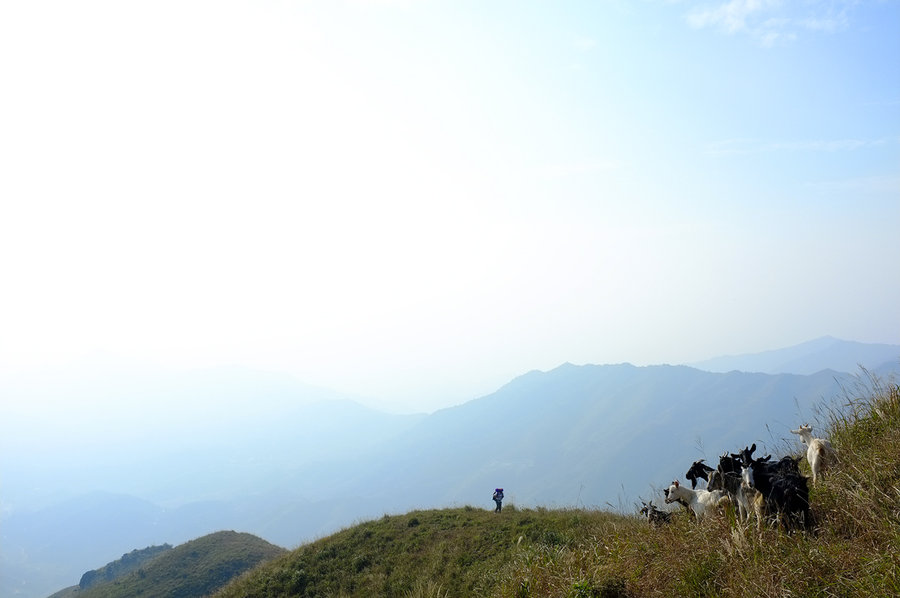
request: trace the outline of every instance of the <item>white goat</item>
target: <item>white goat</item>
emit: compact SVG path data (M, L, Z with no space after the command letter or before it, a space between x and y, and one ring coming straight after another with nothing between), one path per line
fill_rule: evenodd
M835 452L829 441L819 438L813 438L811 425L802 425L796 430L790 430L791 433L799 435L803 443L808 446L807 453L807 459L812 471L812 478L813 484L816 484L818 477L822 475L832 464L835 458Z
M699 520L703 519L709 512L722 504L730 500L719 490L710 491L703 489L693 490L680 485L677 480L665 491L666 497L664 502L668 503L684 501Z

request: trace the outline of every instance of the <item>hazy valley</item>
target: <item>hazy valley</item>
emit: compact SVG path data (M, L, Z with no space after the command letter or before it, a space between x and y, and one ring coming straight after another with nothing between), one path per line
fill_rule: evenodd
M5 379L1 390L20 405L2 424L1 595L39 598L77 582L82 574L137 548L168 543L176 545L225 528L253 534L289 549L363 520L420 509L490 505L490 490L503 485L509 502L521 508L543 507L633 510L635 502L682 475L690 462L755 442L763 452L784 452L798 445L787 430L802 422L818 423L820 409L856 383L859 364L885 378L900 370L900 346L858 344L828 338L766 354L723 358L689 366L563 365L550 371L525 373L488 396L430 414L402 415L379 412L331 391L307 387L285 376L235 369L213 370L173 376L54 379L52 385ZM58 392L57 409L68 415L66 427L42 428L42 413L28 409L29 397Z

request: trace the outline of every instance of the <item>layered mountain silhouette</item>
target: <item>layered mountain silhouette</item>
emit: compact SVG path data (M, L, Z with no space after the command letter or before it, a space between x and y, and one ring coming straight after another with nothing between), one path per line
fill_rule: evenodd
M241 384L226 389L208 373L185 388L162 386L165 391L203 395L202 408L183 407L197 419L164 426L155 415L157 438L147 443L109 444L85 428L85 450L74 446L61 462L72 468L53 470L23 461L4 465L6 477L23 483L18 488L68 482L85 490L56 500L43 492L30 509L19 506L3 513L0 542L3 572L1 595L42 596L76 582L85 571L137 547L182 542L221 529L237 529L289 548L360 520L415 509L470 505L492 508L491 491L504 486L507 500L517 505L631 509L639 497L650 497L674 478L682 478L693 459L714 457L756 442L761 452L800 450L788 429L804 422L815 424L824 414L816 411L852 388L861 364L882 376L900 369L900 347L894 346L896 356L874 364L889 350L863 351L846 372L812 365L814 357L852 352L857 343L817 342L784 351L774 363L806 363L815 373L712 372L686 366L580 365L564 364L548 372L535 371L520 376L490 395L428 415L404 416L381 413L341 398L308 400L299 386L286 393L284 383L262 375L258 387L251 372L240 373Z
M882 344L869 344L842 340L829 336L817 339L788 348L735 356L723 356L689 365L699 369L715 372L726 372L736 370L747 372L810 374L826 369L844 372L856 372L860 366L871 369L877 369L887 364L897 365L900 360L900 345Z

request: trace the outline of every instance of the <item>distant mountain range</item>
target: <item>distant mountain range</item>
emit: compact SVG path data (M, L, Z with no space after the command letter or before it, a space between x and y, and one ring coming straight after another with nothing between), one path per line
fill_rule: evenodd
M788 373L806 375L826 369L842 372L857 372L860 366L874 370L887 364L900 365L900 345L882 344L869 344L842 340L827 336L787 348L737 356L724 356L690 364L692 367L713 372L741 371L774 374Z
M635 367L630 365L580 366L566 364L551 371L526 374L487 397L434 414L374 454L356 477L333 481L347 493L366 493L390 510L449 504L487 504L490 489L504 486L508 498L521 505L583 506L604 508L608 505L630 507L634 500L681 476L695 458L713 459L721 453L755 443L764 451L795 444L787 429L805 421L817 422L816 407L841 392L841 374L827 370L808 376L787 374L713 373L682 366Z
M35 509L15 506L0 513L0 595L38 598L77 581L86 570L134 548L163 543L177 544L220 529L237 529L289 548L363 519L416 509L466 505L489 506L492 488L504 486L508 502L525 506L633 507L634 502L684 474L691 462L756 442L761 451L784 452L800 449L788 429L806 421L817 425L846 388L860 382L857 363L884 377L900 370L900 350L876 364L866 344L846 370L833 370L825 356L850 353L859 343L815 342L782 351L777 363L803 363L815 373L711 372L688 366L562 365L548 372L527 372L488 396L428 415L404 416L381 413L339 398L308 401L299 387L285 393L285 381L243 371L236 386L207 373L181 388L158 383L156 392L179 395L182 404L175 413L149 413L144 421L124 420L113 409L104 425L116 433L103 435L88 422L78 429L69 450L50 459L39 452L40 437L1 465L7 488L17 488L14 505L28 504L29 489L36 488ZM139 389L144 403L155 396L146 387ZM143 442L113 441L142 433Z

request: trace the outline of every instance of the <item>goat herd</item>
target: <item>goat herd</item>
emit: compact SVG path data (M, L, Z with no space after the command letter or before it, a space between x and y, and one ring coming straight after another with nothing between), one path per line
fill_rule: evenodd
M752 514L756 516L759 530L767 520L779 521L785 530L807 529L812 525L807 478L801 474L799 467L800 458L786 456L777 461L771 461L771 455L754 459L753 454L756 448L755 444L736 453L724 453L715 469L704 463L702 459L693 463L685 476L691 483L690 489L675 480L664 492L666 504L677 502L683 505L699 520L717 511L719 507L731 504L742 522L748 522ZM807 446L806 456L812 472L812 483L816 484L822 473L834 462L835 452L828 440L812 437L812 427L805 425L790 431L798 435ZM669 521L672 513L656 508L652 500L639 511L655 526ZM706 489L696 487L700 479L706 480Z

